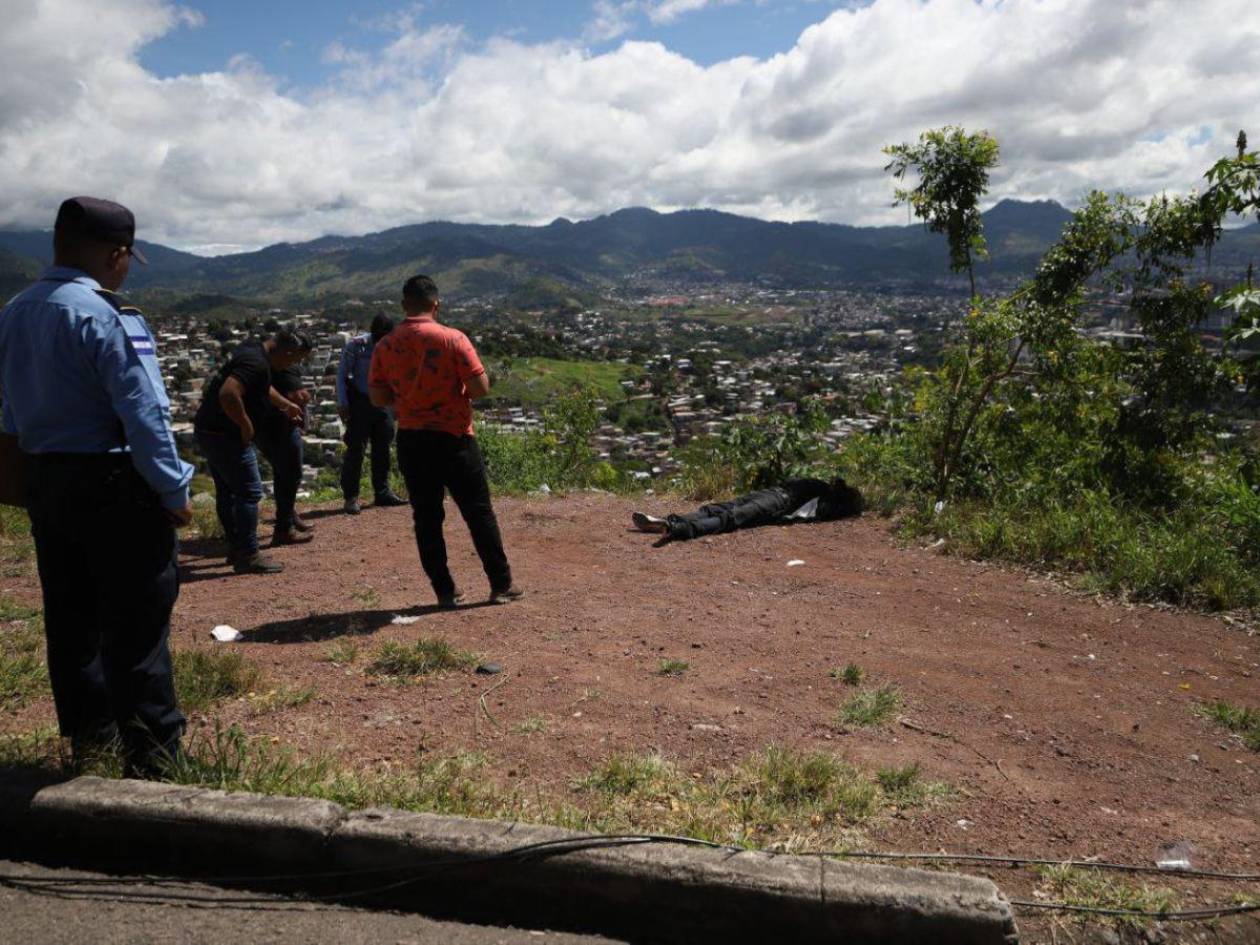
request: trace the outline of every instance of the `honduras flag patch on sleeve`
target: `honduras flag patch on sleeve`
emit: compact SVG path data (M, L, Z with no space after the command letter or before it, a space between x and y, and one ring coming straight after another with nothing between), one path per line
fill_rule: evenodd
M151 337L144 335L128 334L128 338L137 355L144 356L155 356L155 344Z

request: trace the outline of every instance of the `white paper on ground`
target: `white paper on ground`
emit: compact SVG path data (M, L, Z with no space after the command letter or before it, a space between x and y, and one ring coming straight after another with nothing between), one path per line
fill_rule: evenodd
M804 560L798 559L794 559L787 562L787 566L790 567L802 566L806 563Z
M409 625L418 622L421 618L418 616L411 616L395 615L391 622L394 625Z
M212 629L211 634L214 639L220 642L234 642L242 639L243 635L240 631L228 625L218 625Z

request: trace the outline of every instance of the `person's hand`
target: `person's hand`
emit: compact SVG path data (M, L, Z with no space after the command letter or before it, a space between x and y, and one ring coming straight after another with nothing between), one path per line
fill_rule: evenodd
M303 411L301 407L294 403L290 402L282 409L285 415L292 424L300 424L303 418Z
M303 407L309 404L311 400L311 392L306 389L301 389L294 392L292 398L295 403Z
M338 406L337 413L343 423L348 423L350 418L350 412L348 407Z
M181 528L186 526L191 522L193 510L191 503L185 503L184 507L177 509L166 509L165 511L168 517L177 528Z

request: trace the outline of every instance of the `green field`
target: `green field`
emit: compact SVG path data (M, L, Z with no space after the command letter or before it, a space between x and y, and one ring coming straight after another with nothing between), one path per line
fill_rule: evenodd
M624 379L636 379L642 375L642 369L636 366L611 362L589 361L570 361L539 357L494 360L487 365L493 384L491 399L518 404L525 407L541 407L558 395L580 386L593 389L599 397L610 403L623 400L625 393L619 383Z

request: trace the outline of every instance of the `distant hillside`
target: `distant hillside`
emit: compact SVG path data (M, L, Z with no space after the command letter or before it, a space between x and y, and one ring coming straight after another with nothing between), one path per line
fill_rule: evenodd
M395 297L402 280L417 271L435 274L449 297L518 295L520 307L580 304L590 293L634 276L640 281L757 282L783 287L936 283L949 277L943 238L918 226L862 227L816 223L775 223L709 210L690 210L666 214L635 207L579 223L560 219L546 226L482 225L433 222L400 227L359 237L328 236L305 243L273 245L254 252L207 258L141 242L152 265L133 267L129 288L284 301ZM1071 214L1057 203L1003 200L984 215L992 259L981 266L981 277L1028 274ZM27 278L20 274L48 261L50 234L0 231L0 280ZM1217 265L1241 265L1260 254L1260 228L1254 225L1229 234L1214 256Z

